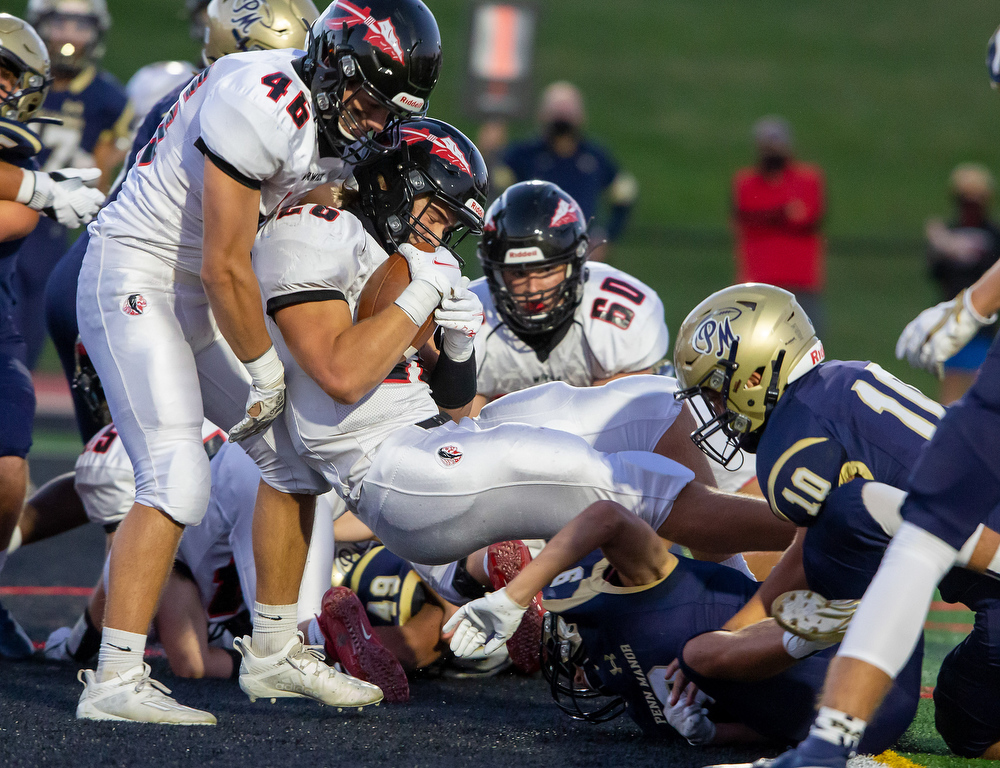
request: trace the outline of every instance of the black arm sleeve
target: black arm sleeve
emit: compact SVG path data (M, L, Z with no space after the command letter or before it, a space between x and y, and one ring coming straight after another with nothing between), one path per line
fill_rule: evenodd
M438 360L430 376L429 383L433 400L440 408L451 409L461 408L472 401L477 392L477 366L474 352L466 362L457 363L451 360L442 350L439 355Z

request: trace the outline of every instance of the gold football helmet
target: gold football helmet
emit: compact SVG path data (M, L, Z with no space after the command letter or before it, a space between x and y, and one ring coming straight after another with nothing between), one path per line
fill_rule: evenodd
M238 0L211 0L206 10L207 21L203 51L203 58L207 66L227 54L247 51L292 48L304 49L308 30L320 14L311 0L260 0L251 11Z
M10 93L0 98L0 117L23 122L29 120L40 108L51 84L50 61L47 50L41 38L29 24L21 19L6 13L0 13L0 66L14 75L17 80L16 88Z
M35 27L48 48L53 70L57 77L73 77L87 66L96 64L103 58L105 51L104 38L111 25L111 18L105 0L29 0L25 18Z
M692 434L692 439L709 457L726 466L742 448L754 452L768 416L787 386L824 360L823 345L816 335L812 323L790 292L767 284L745 283L716 292L703 301L687 316L678 333L674 354L675 373L681 389L675 397L686 400L700 394L711 412L705 415L693 401L694 410L702 426ZM724 446L709 444L709 438L721 431L726 438Z

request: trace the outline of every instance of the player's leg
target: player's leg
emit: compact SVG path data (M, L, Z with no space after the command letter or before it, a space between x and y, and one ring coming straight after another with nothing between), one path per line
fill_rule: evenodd
M94 719L148 719L151 715L169 722L215 723L211 716L179 705L154 688L138 685L149 674L141 659L147 632L160 593L169 574L184 524L198 524L207 507L210 485L208 459L201 442L202 406L194 357L183 324L188 313L174 291L175 273L153 257L106 238L92 237L80 278L78 308L81 335L101 380L118 431L135 470L136 500L118 529L110 556L110 575L102 643L97 674L87 676L78 716ZM123 711L104 711L123 699L112 688L130 680L138 695L126 697ZM158 696L171 703L164 712L138 703L141 695Z
M16 339L11 339L14 343L0 347L0 444L0 572L7 557L7 549L15 530L28 487L28 470L25 458L30 448L35 405L34 391L30 376L21 359L23 349ZM0 605L0 657L27 658L33 653L33 646L25 633L5 608Z
M225 649L208 646L207 619L197 586L187 575L175 570L168 579L155 620L155 624L172 672L178 677L191 678L213 677L228 678L233 675L234 659Z
M48 333L52 339L67 381L72 384L75 368L75 346L79 331L77 322L75 297L77 292L78 278L89 240L89 233L85 230L58 262L49 277L45 290L45 316ZM82 441L86 444L103 425L87 406L82 393L71 387L74 410Z
M468 420L427 430L417 426L400 428L381 444L362 486L358 508L359 516L392 551L413 562L439 564L460 559L479 548L510 539L549 538L594 501L609 499L619 502L657 528L665 521L680 490L692 479L691 471L663 457L646 452L600 453L579 437L566 432L510 423L484 430Z

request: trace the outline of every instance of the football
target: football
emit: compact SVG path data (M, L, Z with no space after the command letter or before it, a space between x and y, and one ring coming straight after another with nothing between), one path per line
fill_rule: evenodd
M361 291L356 308L356 321L368 318L392 304L410 282L409 268L406 259L398 253L392 253L372 274ZM432 313L418 330L410 346L414 351L419 349L430 339L436 328ZM415 247L428 252L433 251L433 247L422 242ZM413 352L408 350L407 356Z

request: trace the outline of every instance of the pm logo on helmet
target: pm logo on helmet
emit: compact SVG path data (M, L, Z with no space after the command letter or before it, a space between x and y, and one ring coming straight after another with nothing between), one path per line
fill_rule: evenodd
M694 349L701 354L714 354L719 358L724 357L735 343L739 341L740 337L734 333L731 327L731 320L739 317L741 313L739 309L731 308L717 313L701 322L694 332L692 343Z

